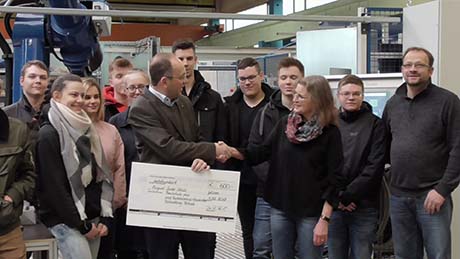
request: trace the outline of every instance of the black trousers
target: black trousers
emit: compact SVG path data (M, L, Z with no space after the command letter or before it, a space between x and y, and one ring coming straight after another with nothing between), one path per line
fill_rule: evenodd
M215 233L192 231L174 230L154 228L149 228L145 230L146 243L150 259L178 259L178 250L179 244L181 245L185 259L213 259L216 245L216 237Z
M253 239L253 233L255 217L255 213L257 197L256 193L257 189L257 185L250 185L241 183L239 190L238 204L237 208L241 224L243 240L244 250L246 259L252 259L253 252L254 248Z

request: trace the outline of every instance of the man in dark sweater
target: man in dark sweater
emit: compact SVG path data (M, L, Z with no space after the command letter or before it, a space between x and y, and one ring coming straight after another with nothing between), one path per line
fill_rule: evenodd
M194 43L190 40L177 40L172 47L172 52L184 65L186 73L182 94L188 97L192 103L203 140L211 142L223 141L225 139L226 123L226 118L222 98L220 94L211 88L211 86L195 68L197 62L196 49Z
M433 72L433 55L424 48L413 47L406 50L403 56L402 74L406 82L397 89L395 94L387 103L383 114L383 118L389 134L389 156L391 164L391 178L390 182L391 196L390 209L396 259L422 259L424 247L428 258L451 259L451 237L450 228L452 216L452 202L451 193L458 186L460 178L460 100L455 94L431 83L431 76Z
M254 121L249 138L249 147L260 145L267 139L277 122L286 115L288 115L292 106L293 98L298 81L304 77L304 67L300 61L294 58L288 57L281 60L278 65L278 84L280 89L275 91L271 96L269 101L263 108L259 110ZM265 162L252 168L258 177L257 190L257 200L255 212L255 218L253 234L254 244L253 258L268 259L272 258L272 248L270 224L270 204L263 199L265 182L269 167L269 162Z
M252 58L244 58L238 62L238 73L239 89L231 96L225 97L227 111L228 113L228 131L227 144L233 147L246 148L248 141L252 124L258 111L268 102L270 96L273 91L267 84L263 83L264 75L257 61ZM245 256L248 259L252 258L253 250L253 237L254 219L256 203L257 178L252 168L244 161L232 160L228 162L228 169L241 171L241 175L238 202L238 211L242 227Z
M354 75L347 75L339 81L337 95L340 105L339 127L341 134L344 158L344 167L337 177L341 182L340 201L338 209L333 212L329 226L328 254L330 259L360 259L371 258L373 249L372 245L374 240L377 227L379 202L379 192L384 168L385 146L385 129L383 121L372 113L372 108L364 99L364 85L361 79Z

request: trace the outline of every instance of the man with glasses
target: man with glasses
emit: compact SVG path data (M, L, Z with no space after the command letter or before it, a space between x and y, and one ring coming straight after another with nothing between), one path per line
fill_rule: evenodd
M338 86L337 97L340 103L339 126L342 140L344 159L343 169L337 177L340 181L340 202L337 210L333 212L329 226L328 255L330 259L371 259L378 220L379 196L382 177L384 169L385 147L385 128L382 120L372 113L372 108L370 104L364 101L364 85L362 80L354 75L347 75L339 81Z
M220 94L212 89L211 86L195 68L197 62L196 49L194 43L190 40L183 39L175 42L172 47L172 52L184 65L186 73L186 77L184 83L184 87L182 90L182 94L188 97L192 103L203 140L214 142L225 140L226 120L223 102Z
M248 145L248 141L252 125L257 113L268 102L273 89L268 85L263 82L265 74L261 71L259 63L255 59L247 57L239 61L237 66L238 72L239 89L231 96L225 97L226 105L228 113L228 136L227 141L230 146L244 148ZM238 202L238 211L242 228L245 255L246 259L252 258L254 249L253 238L254 220L257 196L257 177L252 168L245 161L231 160L229 163L228 168L232 170L239 170L241 173Z
M389 147L389 160L391 167L390 190L391 190L390 211L395 255L397 259L423 259L424 248L429 259L451 259L451 237L450 228L452 216L452 201L451 194L458 185L460 178L460 100L456 95L449 91L434 85L431 81L434 60L432 55L427 49L416 47L411 47L404 52L403 58L402 73L405 81L387 103L383 115L383 119L387 128Z

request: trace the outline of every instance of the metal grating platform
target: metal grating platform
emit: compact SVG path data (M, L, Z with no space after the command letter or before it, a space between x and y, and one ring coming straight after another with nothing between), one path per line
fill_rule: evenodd
M239 218L237 218L236 229L234 234L220 233L217 234L217 243L215 253L215 259L241 259L245 258L244 255L243 243L241 227L240 223ZM180 251L179 259L184 259L182 252Z

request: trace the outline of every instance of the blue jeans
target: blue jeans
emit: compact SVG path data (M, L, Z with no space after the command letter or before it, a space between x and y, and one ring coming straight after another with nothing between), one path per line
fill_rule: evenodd
M432 215L428 214L424 208L424 203L426 195L417 198L409 197L398 197L391 194L390 203L390 211L392 227L392 235L396 259L423 259L423 248L425 248L428 259L451 259L451 238L450 227L451 223L453 206L451 196L447 197L439 212Z
M271 212L271 226L273 245L273 252L274 258L287 259L293 259L296 255L298 259L322 259L322 246L314 246L313 241L313 231L318 221L318 217L294 217L272 207Z
M328 251L329 259L370 259L372 254L373 249L372 245L376 234L378 219L378 210L374 208L359 208L353 212L335 211L333 212L329 226Z
M257 199L255 214L255 220L253 234L254 246L253 259L270 259L272 251L272 242L270 226L270 213L271 208L270 204L266 202L263 198L259 197Z
M77 230L69 227L64 224L58 224L50 228L51 232L56 239L58 247L64 259L93 259L97 258L100 242L100 238L96 238L92 240L89 240Z

